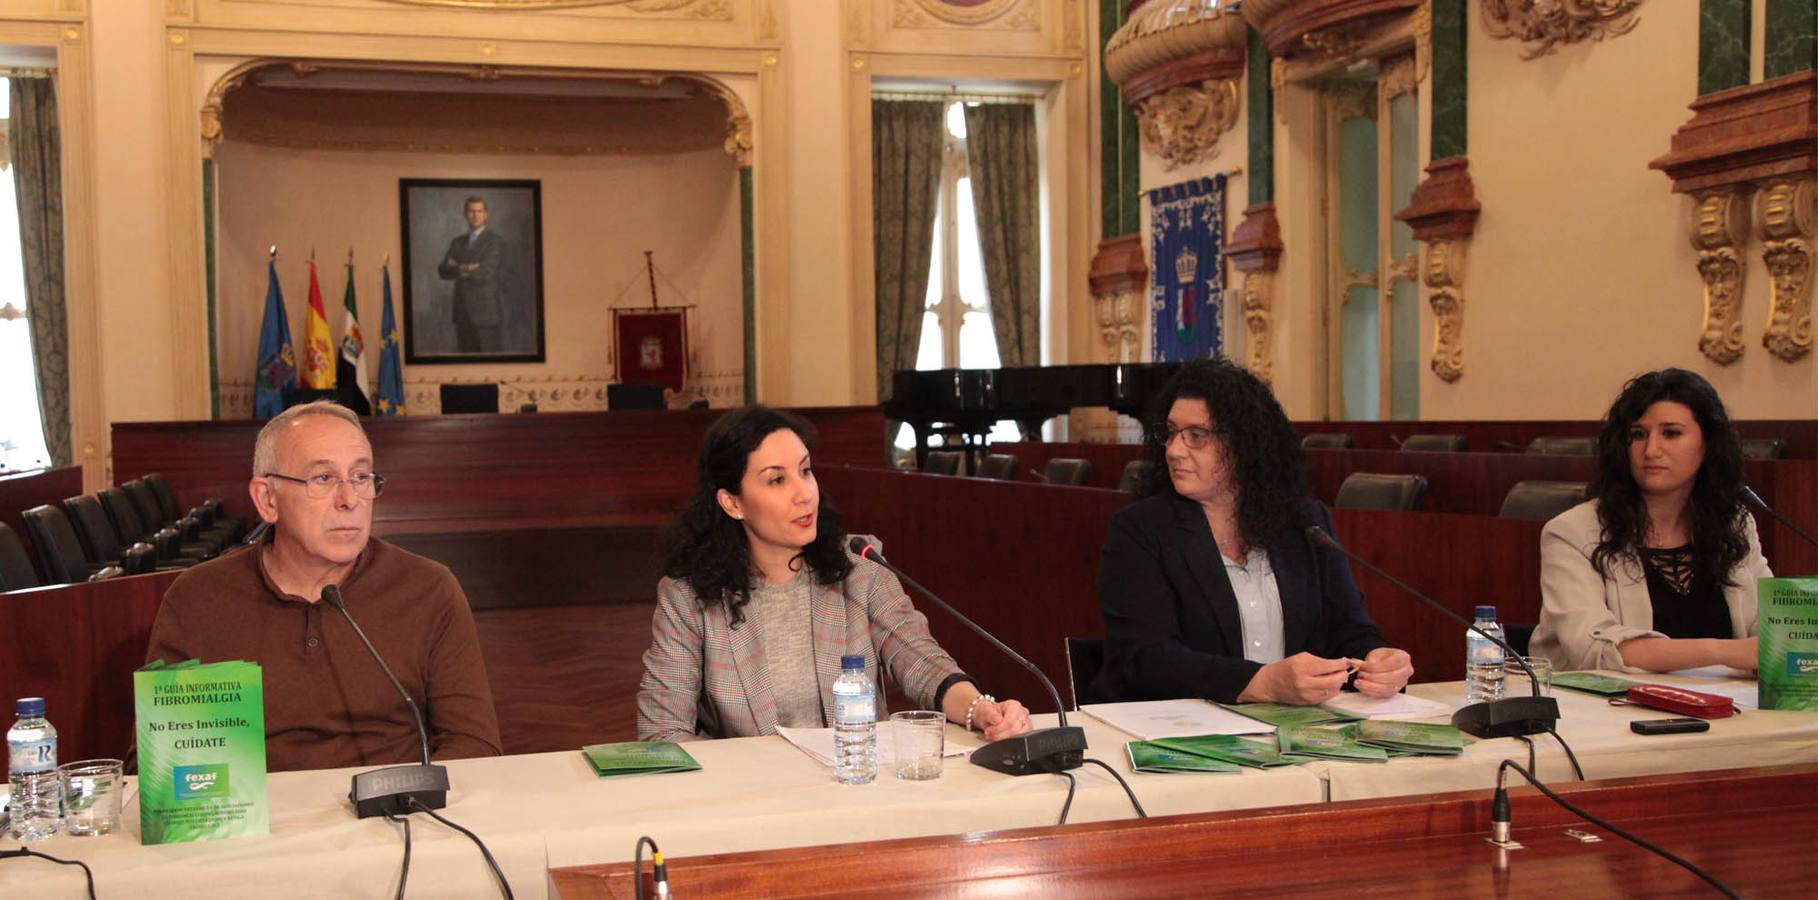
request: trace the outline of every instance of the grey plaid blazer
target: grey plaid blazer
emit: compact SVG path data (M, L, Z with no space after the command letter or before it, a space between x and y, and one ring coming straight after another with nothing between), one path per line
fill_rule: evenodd
M644 668L637 701L639 740L677 741L772 734L777 730L776 702L763 650L749 621L733 629L726 605L703 608L689 584L666 577L659 582L651 645L643 657ZM913 607L896 577L875 563L850 554L854 569L841 584L810 584L814 662L826 725L832 727L832 683L840 674L840 656L859 653L866 658L867 672L877 678L880 659L902 691L922 709L932 708L937 688L960 668L929 634L926 618ZM879 716L885 716L880 692Z

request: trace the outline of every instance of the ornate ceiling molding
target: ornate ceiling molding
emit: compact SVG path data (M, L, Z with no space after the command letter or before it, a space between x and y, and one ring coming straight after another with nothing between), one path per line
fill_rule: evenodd
M1602 40L1627 34L1639 23L1635 13L1642 0L1481 0L1481 19L1485 31L1491 38L1520 40L1525 46L1521 58L1531 60L1554 52L1559 45Z
M1241 9L1242 16L1259 31L1272 56L1278 59L1319 58L1336 61L1355 58L1372 44L1383 30L1425 5L1426 0L1245 0Z
M1165 171L1198 162L1212 154L1220 137L1235 124L1242 105L1237 86L1245 67L1246 26L1242 19L1216 0L1184 0L1180 2L1148 4L1133 10L1129 19L1108 39L1104 57L1107 76L1124 90L1125 99L1137 112L1144 149L1161 157Z

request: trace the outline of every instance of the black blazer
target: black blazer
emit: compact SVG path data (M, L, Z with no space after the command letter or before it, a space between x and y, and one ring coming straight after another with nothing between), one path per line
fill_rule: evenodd
M1243 658L1242 631L1236 599L1203 510L1197 503L1166 492L1129 505L1112 518L1101 557L1097 588L1106 625L1105 664L1087 692L1089 702L1105 702L1198 697L1233 703L1262 665ZM1328 658L1359 657L1388 643L1368 616L1346 559L1331 549L1316 549L1304 537L1268 551L1281 598L1285 656L1305 651ZM1317 500L1303 499L1297 509L1303 522L1332 530L1331 512Z

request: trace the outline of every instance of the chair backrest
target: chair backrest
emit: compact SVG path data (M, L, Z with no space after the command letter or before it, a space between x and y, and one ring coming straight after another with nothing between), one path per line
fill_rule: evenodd
M1531 638L1536 626L1532 623L1510 623L1504 625L1505 639L1518 656L1528 656ZM1509 691L1510 695L1514 696L1517 692Z
M1517 482L1506 495L1498 515L1502 517L1547 521L1585 500L1587 484L1583 482L1534 480Z
M1524 451L1529 454L1544 455L1595 456L1597 451L1597 437L1556 436L1542 436L1532 440Z
M1065 637L1064 642L1068 667L1069 686L1072 692L1072 709L1079 710L1084 693L1103 668L1105 642L1102 638Z
M1153 468L1153 463L1146 459L1136 459L1130 461L1126 464L1120 477L1118 489L1127 493L1136 493L1148 477Z
M21 539L8 525L0 522L0 592L16 590L40 586L42 582L35 571Z
M1302 438L1301 445L1303 449L1345 449L1353 447L1355 442L1354 437L1348 433L1311 433Z
M1464 434L1446 433L1412 435L1403 441L1400 449L1404 451L1435 452L1460 452L1464 450L1466 440Z
M178 502L175 492L168 480L162 473L150 473L143 476L141 480L149 487L158 503L164 521L174 521L182 517L184 513Z
M974 477L998 480L1014 480L1020 462L1016 456L1008 454L993 453L986 456L981 460Z
M1093 470L1089 460L1078 458L1051 458L1044 469L1044 481L1050 484L1077 486L1085 485Z
M926 461L922 471L930 474L951 475L959 475L962 458L961 451L938 450L927 452Z
M96 495L109 519L111 520L122 543L130 543L142 540L154 530L142 520L133 504L122 488L113 486L102 489Z
M1428 485L1427 478L1417 474L1384 474L1358 472L1345 477L1335 497L1334 506L1341 508L1404 511L1415 511L1421 507Z
M608 410L661 410L665 408L664 391L662 384L640 383L621 383L607 385Z
M143 523L153 531L167 524L169 520L164 518L154 495L150 488L141 479L132 479L120 485Z
M50 505L43 505L23 511L22 515L40 565L50 583L78 583L86 581L89 575L89 564L81 543L69 521L61 509Z
M70 497L64 501L65 509L89 559L96 560L119 560L124 550L120 538L97 498L91 495Z
M1746 460L1772 460L1784 458L1786 454L1787 442L1782 438L1774 437L1743 438L1741 444L1742 458Z
M443 384L439 386L441 412L446 414L469 413L496 413L500 410L498 406L499 386L495 384Z

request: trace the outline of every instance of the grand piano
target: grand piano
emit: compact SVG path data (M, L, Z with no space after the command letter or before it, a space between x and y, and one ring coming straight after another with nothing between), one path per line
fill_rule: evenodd
M959 444L967 454L969 471L975 454L983 452L986 435L998 420L1014 420L1027 440L1039 440L1039 429L1044 421L1078 407L1107 407L1116 412L1140 419L1149 414L1150 401L1179 367L1179 363L1133 363L985 369L902 370L894 372L892 399L883 405L886 417L908 423L915 432L918 465L924 464L930 437L937 434Z

